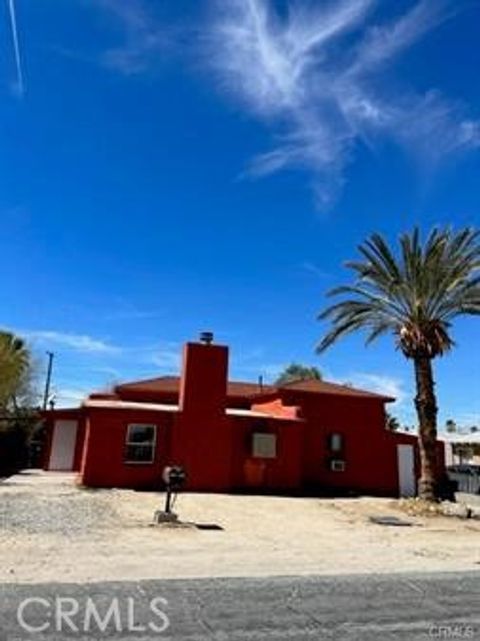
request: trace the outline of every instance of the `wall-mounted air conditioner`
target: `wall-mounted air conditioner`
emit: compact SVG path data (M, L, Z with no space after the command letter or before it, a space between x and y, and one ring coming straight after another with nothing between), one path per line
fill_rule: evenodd
M330 469L333 471L337 472L341 472L345 471L345 462L344 460L336 459L332 459L330 463Z

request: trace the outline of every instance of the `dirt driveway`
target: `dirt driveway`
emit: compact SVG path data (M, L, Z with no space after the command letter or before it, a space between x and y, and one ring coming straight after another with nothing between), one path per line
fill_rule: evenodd
M367 498L342 500L201 494L183 494L175 507L184 521L220 525L224 530L170 529L151 525L153 513L162 503L162 495L122 490L88 490L76 488L72 475L36 472L14 476L0 484L0 582L80 582L130 579L284 575L422 571L478 570L480 566L480 521L441 517L416 518L406 517L392 500ZM393 515L413 521L414 527L388 527L370 523L369 515Z

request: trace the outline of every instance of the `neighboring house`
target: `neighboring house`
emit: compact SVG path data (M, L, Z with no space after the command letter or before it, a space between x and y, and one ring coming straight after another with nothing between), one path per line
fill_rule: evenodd
M475 494L480 494L480 432L475 431L468 433L459 432L455 433L444 433L439 438L444 441L445 463L448 473L449 479L455 483L457 491Z
M90 395L79 408L46 412L48 432L45 468L52 470L77 470L82 484L95 487L160 488L163 466L174 464L185 466L188 477L188 489L210 491L246 491L344 493L351 492L384 495L415 494L418 469L415 436L388 431L385 427L385 406L392 398L323 381L300 381L287 384L279 388L255 383L228 382L228 347L200 342L185 344L181 377L164 377L119 385L110 393Z
M458 465L473 465L480 466L480 432L475 431L467 433L463 432L451 433L445 433L438 437L445 442L445 462L447 466Z

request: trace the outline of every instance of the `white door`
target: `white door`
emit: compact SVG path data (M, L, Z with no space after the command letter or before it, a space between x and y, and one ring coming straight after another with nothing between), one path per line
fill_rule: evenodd
M49 470L68 471L73 469L78 422L71 420L56 420L54 428L49 465Z
M401 497L410 497L415 496L416 492L415 467L414 458L414 449L412 445L400 444L397 447L398 472L399 486L399 493Z

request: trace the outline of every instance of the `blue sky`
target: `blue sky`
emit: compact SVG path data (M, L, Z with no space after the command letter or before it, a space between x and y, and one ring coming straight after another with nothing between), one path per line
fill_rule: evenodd
M0 240L2 324L28 337L36 353L41 378L47 349L56 353L54 384L59 404L74 404L83 393L114 382L177 371L180 344L208 328L231 347L231 372L233 377L254 380L262 373L268 380L292 360L318 365L328 378L394 394L400 399L393 410L408 424L414 423L411 368L386 338L365 350L361 336L350 337L318 358L313 348L326 327L315 321L328 289L349 278L341 263L356 255L356 246L374 230L394 241L399 233L419 223L425 230L436 224L479 225L480 83L479 2L348 0L336 2L233 0L226 2L81 0L32 2L16 0L13 32L19 37L17 59L7 2L1 7L0 108L0 209L3 224ZM442 422L452 416L465 426L480 421L480 329L477 319L464 319L455 324L456 351L436 364Z

